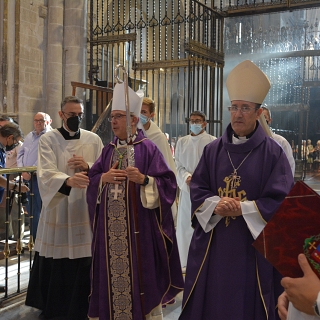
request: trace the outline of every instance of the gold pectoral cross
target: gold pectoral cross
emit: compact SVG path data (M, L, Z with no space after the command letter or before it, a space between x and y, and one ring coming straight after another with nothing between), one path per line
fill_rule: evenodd
M239 186L241 181L241 177L237 175L237 171L235 169L232 174L229 176L230 182L230 187L231 189L235 189Z
M240 201L244 201L247 200L245 190L243 190L237 191L237 190L240 186L241 181L241 177L237 175L237 171L235 169L230 175L225 177L223 181L224 181L226 185L225 188L220 187L219 189L218 187L218 193L221 198L224 197L236 198L236 197L240 199ZM230 219L235 220L237 216L226 216L225 219L225 224L227 228L232 220Z

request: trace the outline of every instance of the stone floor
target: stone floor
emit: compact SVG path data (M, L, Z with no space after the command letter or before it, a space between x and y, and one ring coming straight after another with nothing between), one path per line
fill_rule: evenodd
M28 307L24 305L24 295L23 295L16 299L15 299L14 303L9 304L8 306L0 310L0 320L32 320L37 319L41 312L34 308ZM180 314L181 308L182 293L177 296L176 303L172 305L170 305L163 309L164 320L177 320Z

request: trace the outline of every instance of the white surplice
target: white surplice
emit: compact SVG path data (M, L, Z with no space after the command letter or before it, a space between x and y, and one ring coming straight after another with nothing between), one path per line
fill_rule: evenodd
M148 130L145 130L144 127L142 128L144 135L156 145L162 154L167 163L169 167L174 173L176 176L176 167L168 141L165 135L155 123L151 120L150 121L150 126ZM174 202L171 208L175 226L176 226L177 214L177 207L176 202Z
M294 177L295 171L295 160L293 156L292 148L288 141L283 137L280 135L273 133L272 134L272 138L281 146L285 153L288 159L293 175Z
M186 267L188 252L193 231L191 224L191 210L190 189L186 182L187 178L192 175L198 164L203 152L205 146L216 138L204 131L204 132L196 136L188 135L181 138L177 141L175 152L175 160L177 171L177 182L180 189L178 208L177 228L176 233L180 257L181 267Z
M156 145L164 157L170 169L176 174L176 167L168 141L165 135L160 129L154 122L150 120L150 126L148 130L146 130L142 128L144 135Z
M40 217L35 245L35 250L39 252L39 255L47 258L52 257L55 259L66 258L73 259L91 256L91 243L92 235L86 199L86 189L71 188L69 196L58 192L65 180L81 170L71 169L66 162L75 155L82 156L90 168L100 155L103 148L102 142L99 136L91 132L80 129L80 139L65 140L61 133L56 128L41 137L39 142L38 163L38 168L37 173L38 177L39 189L43 204Z

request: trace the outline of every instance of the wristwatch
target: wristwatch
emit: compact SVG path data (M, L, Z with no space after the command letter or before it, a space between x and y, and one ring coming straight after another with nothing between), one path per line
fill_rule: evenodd
M140 185L145 186L149 183L149 178L146 174L144 180L144 182Z
M313 306L314 312L317 317L320 318L320 314L318 306L317 301L316 301Z

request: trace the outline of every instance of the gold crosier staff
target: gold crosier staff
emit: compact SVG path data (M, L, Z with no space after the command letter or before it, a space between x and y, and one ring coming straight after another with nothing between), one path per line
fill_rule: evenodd
M128 166L135 166L134 152L134 148L132 138L132 131L130 111L129 93L128 86L128 75L123 65L119 64L115 67L114 73L115 79L118 84L124 82L125 94L126 118L127 147ZM135 247L137 256L140 296L141 307L143 318L145 320L144 296L143 283L142 278L141 257L140 242L139 225L137 208L136 195L135 183L129 180L129 191L131 196L132 202L134 227L135 241ZM124 81L120 80L118 76L120 68L123 71Z

